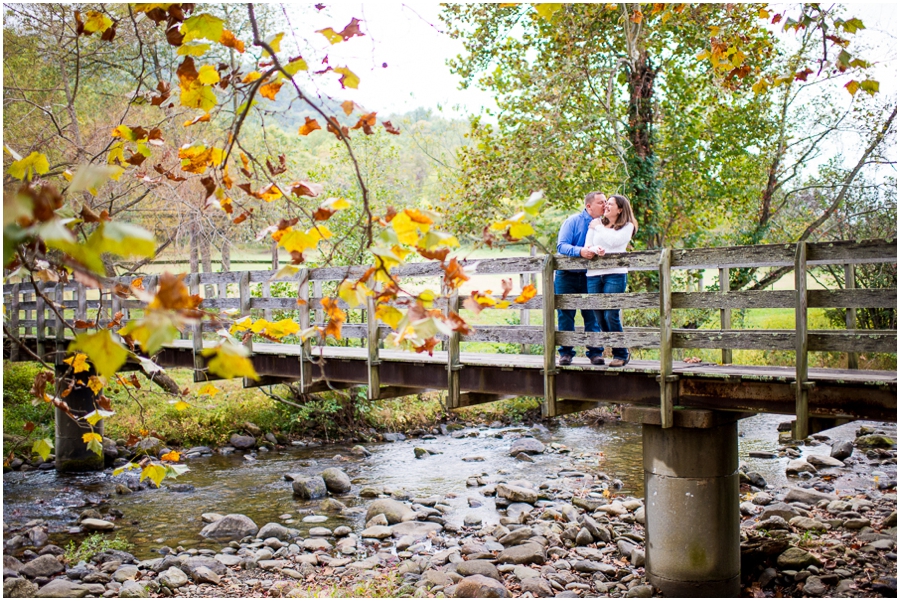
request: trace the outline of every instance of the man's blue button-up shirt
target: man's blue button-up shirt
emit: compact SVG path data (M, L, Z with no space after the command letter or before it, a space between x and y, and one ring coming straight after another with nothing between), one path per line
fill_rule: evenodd
M585 242L590 223L593 219L585 208L580 214L571 216L565 220L561 227L558 235L557 252L560 254L575 257L579 257Z

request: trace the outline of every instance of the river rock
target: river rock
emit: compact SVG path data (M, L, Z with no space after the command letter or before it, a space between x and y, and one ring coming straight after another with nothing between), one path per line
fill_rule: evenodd
M80 525L85 530L90 532L99 531L110 531L115 529L115 525L113 523L106 520L90 518L82 520Z
M379 499L370 504L366 514L366 523L378 514L383 514L387 520L388 524L397 524L404 522L415 520L416 514L410 507L401 502L391 499Z
M876 434L864 436L859 436L855 441L856 446L861 447L890 448L895 445L895 441L887 436Z
M830 456L816 455L810 455L806 457L807 461L814 466L821 467L845 467L843 461L842 461Z
M535 504L538 499L538 495L537 491L523 487L502 483L497 485L496 491L498 496L513 502L527 503L531 505Z
M180 568L172 566L168 569L159 575L159 581L161 585L173 590L174 590L188 583L188 577Z
M256 438L252 436L247 436L234 433L231 436L229 440L229 444L236 449L244 449L244 450L252 448L256 446Z
M653 596L652 586L648 585L638 585L631 589L626 592L625 597L628 598L649 598Z
M811 489L806 489L795 487L791 487L783 499L785 503L799 502L808 505L815 505L820 501L824 500L831 501L838 499L835 495L821 492Z
M136 453L145 453L153 457L157 457L164 446L164 442L155 437L149 436L137 442L134 448Z
M833 443L831 450L831 457L842 461L852 456L853 448L853 443L849 441L837 441Z
M481 575L498 581L502 581L500 574L495 565L487 560L476 559L461 562L455 565L456 570L460 575L465 576Z
M828 529L827 525L819 521L812 518L800 516L797 516L790 519L789 524L799 530L808 531L824 531Z
M209 583L217 586L221 581L221 577L215 572L209 568L201 565L194 569L193 578L196 583Z
M543 453L545 449L545 445L538 440L533 438L524 437L516 440L510 448L509 455L513 457L517 456L520 453L525 453L530 455Z
M310 477L298 477L293 480L292 484L293 494L301 499L310 500L321 498L327 496L327 488L324 479L320 476L314 476Z
M24 564L19 571L23 575L33 579L39 577L49 577L64 570L64 565L51 555L42 555Z
M490 578L480 575L473 575L462 579L456 586L454 596L457 598L507 598L509 595L504 585L496 579Z
M543 563L546 558L543 548L539 544L533 543L524 543L526 544L517 545L506 549L499 554L497 558L498 563L523 564Z
M785 470L787 475L794 475L805 472L813 474L818 473L815 467L803 459L795 459L788 462Z
M356 445L350 449L350 453L357 456L361 456L366 457L371 456L372 453L367 449L361 445Z
M822 566L822 562L816 557L807 551L796 547L790 547L777 557L777 564L780 569L785 570L801 570L809 565Z
M256 533L256 537L262 539L273 537L281 541L290 541L292 537L288 528L278 523L267 523Z
M535 597L554 597L554 591L546 579L538 577L531 577L529 578L522 579L521 586L523 592L530 592Z
M391 537L393 533L392 529L388 526L378 525L374 525L363 530L360 534L363 538L368 538L383 539Z
M195 556L183 560L180 568L190 576L196 579L197 569L203 568L212 572L218 575L224 575L227 570L226 565L215 557L201 556Z
M427 537L429 533L443 531L443 525L433 522L424 522L408 521L392 525L392 532L395 537L400 537L408 535L419 538L423 538Z
M242 426L246 432L254 437L259 437L262 433L262 429L255 424L251 422L247 421Z
M803 587L803 592L814 597L820 597L824 595L827 590L827 586L823 582L818 576L811 576L806 581Z
M4 580L3 587L3 598L31 598L35 597L38 591L38 586L24 578L15 577Z
M149 597L149 592L145 586L133 580L130 580L123 583L121 588L118 593L119 598L145 598Z
M124 551L112 549L107 549L109 550L102 551L92 556L90 559L93 563L100 565L114 561L119 562L120 565L125 564L133 564L137 565L139 563L136 557L130 553Z
M594 573L599 572L607 576L613 576L616 574L617 568L612 565L598 561L584 559L576 562L573 567L574 571L585 573Z
M766 520L773 516L777 516L782 518L785 520L789 520L799 515L798 510L792 506L785 503L776 503L766 506L759 516L759 520L762 521Z
M521 452L516 455L515 454L515 459L519 461L531 463L534 463L534 459L530 455L523 452Z
M134 580L137 576L138 570L137 566L131 565L125 565L118 568L112 575L112 580L121 583L127 580Z
M351 491L351 481L348 475L342 470L338 468L328 468L321 473L322 478L328 491L335 494L342 494Z
M512 531L502 537L497 541L505 547L514 546L523 542L530 538L533 534L532 528L526 526Z
M89 589L84 585L61 579L55 579L46 584L37 591L36 597L45 598L80 598L85 596L89 593Z
M208 525L201 530L200 537L214 539L239 540L244 537L256 534L259 530L258 526L247 516L240 514L228 514L221 519Z

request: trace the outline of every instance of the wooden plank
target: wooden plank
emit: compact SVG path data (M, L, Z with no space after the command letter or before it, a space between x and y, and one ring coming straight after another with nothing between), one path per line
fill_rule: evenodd
M310 328L309 280L309 269L305 268L298 271L298 293L297 297L298 301L297 305L299 310L298 321L301 332ZM310 361L311 341L308 339L301 344L301 351L299 359L300 369L300 389L302 393L306 393L312 381L312 367Z
M206 381L206 376L204 372L205 362L202 355L203 345L203 336L201 324L199 321L190 326L192 345L192 352L194 369L193 374L194 382L199 382ZM190 294L194 295L199 294L201 274L196 273L188 275L188 282Z
M368 389L367 394L369 400L375 400L380 398L381 384L379 367L381 362L378 355L379 348L378 344L379 340L379 335L377 319L375 313L375 299L371 296L367 298L366 308L367 328L367 355Z
M460 399L460 371L462 368L460 361L460 336L459 332L454 330L450 333L447 344L447 351L448 361L447 365L448 375L448 395L447 408L452 409L459 407ZM458 298L459 294L458 289L454 289L450 292L448 309L444 312L449 314L449 307L458 306L459 299Z
M530 326L530 311L522 305L519 305L519 326ZM520 289L524 289L529 284L535 285L535 277L533 274L529 275L522 273L519 277ZM525 354L529 354L531 349L531 345L526 343L520 343L520 353ZM530 247L530 257L536 257L536 248L533 243Z
M897 353L897 332L884 330L845 330L823 331L808 331L808 351L830 351L864 353Z
M268 315L267 320L272 320L272 309L293 310L297 309L297 299L289 297L271 297L259 298L251 297L250 302L251 309L264 309ZM208 306L215 307L215 304L203 305Z
M794 308L794 291L774 291L760 290L758 291L697 292L672 292L672 299L673 309L687 309L691 308L706 309L720 309L789 308Z
M682 269L704 269L730 267L782 267L794 265L796 247L792 244L762 245L673 250L673 268ZM849 241L814 243L808 244L808 264L812 265L858 263L897 263L897 240L871 240L869 241Z
M242 271L231 271L233 272L209 273L200 273L200 283L205 285L208 284L225 285L229 283L238 283L241 277ZM268 272L255 272L258 273L270 273Z
M600 294L572 294L556 295L556 309L593 309L597 310L608 309L659 309L659 298L657 293L623 293L614 295Z
M376 400L381 400L404 397L414 395L424 394L430 390L426 388L395 386L383 386L378 389L378 395Z
M708 330L674 329L673 334L673 348L712 349L748 349L771 350L795 350L795 335L793 330L732 330L728 331Z
M804 240L797 243L794 269L796 297L795 317L796 373L795 381L796 417L793 426L793 439L798 440L804 440L809 434L808 379L808 335L807 282L807 244Z
M847 330L856 330L857 324L856 307L846 302L842 304L845 308L845 326ZM845 291L855 291L856 286L855 277L855 266L852 264L844 264L845 286ZM850 351L847 355L849 369L858 369L858 354ZM894 290L893 301L892 307L896 307L896 290Z
M897 238L890 240L836 241L830 242L807 243L807 260L809 265L832 264L851 264L896 263L898 254Z
M658 348L660 344L660 331L629 329L622 332L598 332L594 333L582 332L556 332L556 344L564 346L596 346L624 348Z
M19 348L18 339L20 339L19 325L20 319L19 299L20 291L20 284L16 283L11 286L11 297L9 303L10 311L9 330L17 340L12 340L10 348L10 361L18 361L19 357Z
M659 252L655 251L639 251L637 252L608 254L603 256L588 260L578 257L571 257L560 255L555 256L557 270L600 269L619 267L626 267L631 271L654 271L658 269Z
M271 282L268 280L262 283L262 291L261 293L262 299L269 300L274 300L271 296ZM272 320L273 313L271 307L266 307L264 310L264 318L268 321ZM252 308L252 302L251 305Z
M727 297L730 291L730 268L719 268L719 273L720 295L723 300ZM732 313L730 308L720 308L720 326L722 330L730 330L732 326ZM732 349L721 349L722 357L722 364L731 364L733 361Z
M36 304L34 309L29 309L28 306L31 301L35 297L34 293L28 292L24 292L22 298L23 303L24 319L26 321L31 321L33 311L36 311ZM31 336L33 332L31 327L24 327L24 336Z
M543 327L539 326L473 326L473 332L463 337L462 340L468 342L477 342L516 343L529 348L531 344L542 345L544 341L543 336Z
M55 332L56 344L56 364L60 364L65 356L64 350L66 346L63 344L65 340L65 315L63 306L58 307L59 315L55 316L56 322ZM57 285L55 291L55 296L56 304L63 305L65 290L62 285Z
M556 316L554 278L556 259L553 255L544 256L541 277L541 281L543 300L543 328L544 332L543 353L544 398L541 407L543 417L556 417L558 409L556 403L556 386L555 377L558 371L556 364L556 352L557 336L555 320Z
M89 321L88 319L87 306L88 308L86 289L85 285L79 283L77 290L77 299L76 320ZM76 331L81 332L87 331L85 329L78 330Z
M45 303L44 298L36 294L36 346L37 354L43 361L45 353L45 346L44 342L46 335L46 326Z
M673 372L673 337L671 321L672 305L672 278L671 274L672 264L672 250L664 247L659 254L659 277L660 287L659 300L660 322L659 342L660 354L660 412L662 428L669 428L674 425L673 416L676 377Z
M313 298L308 300L311 306L315 308L315 324L318 326L324 326L324 311L321 304L321 298L323 297L322 282L320 281L313 280ZM310 278L315 270L309 270Z
M897 306L897 289L845 289L843 290L808 290L808 308L846 308L853 312L854 318L853 327L848 326L848 329L855 329L855 310L859 308L893 308ZM855 265L849 264L845 266L845 270L855 271Z

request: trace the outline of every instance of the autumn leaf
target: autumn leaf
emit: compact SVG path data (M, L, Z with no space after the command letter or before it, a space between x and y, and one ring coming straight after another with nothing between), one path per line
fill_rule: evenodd
M335 67L333 70L341 75L339 82L344 89L348 88L357 89L360 82L359 77L346 67Z
M280 44L284 36L284 32L280 32L268 37L265 41L268 46L276 53L280 52ZM268 51L264 49L263 52L264 57L270 55Z
M106 379L98 376L90 376L88 382L88 386L96 396L100 392L106 384Z
M341 331L343 323L346 321L346 314L343 310L339 308L336 300L331 298L322 298L320 302L329 321L324 331L324 336L333 336L337 341L341 340Z
M43 154L34 151L26 157L12 163L8 170L9 175L20 180L32 180L35 174L42 175L49 172L50 167L47 157Z
M250 71L240 82L246 84L256 81L262 77L262 74L258 71Z
M630 17L631 22L636 23L634 24L639 24L642 22L643 18L643 14L640 10L635 9Z
M537 292L536 287L532 284L527 284L522 290L521 294L514 299L514 303L523 304L527 302L535 296Z
M224 28L224 20L207 13L203 13L191 17L185 20L180 27L180 32L184 37L182 42L185 43L198 39L206 39L213 42L219 42L223 36Z
M225 342L218 346L202 350L202 355L209 358L207 365L210 373L226 379L237 377L248 377L258 381L259 378L249 358L249 351L244 347L229 342Z
M199 44L187 44L179 46L176 52L177 55L182 56L194 56L198 57L203 55L208 52L211 46L210 44L201 43Z
M70 351L81 351L88 356L91 362L95 367L98 375L107 378L112 377L125 362L129 352L118 342L114 340L109 330L101 330L92 334L81 333L77 335L75 339L69 346Z
M168 402L173 405L176 411L184 411L190 408L189 404L183 400L177 399L173 399Z
M204 395L213 396L219 393L221 391L211 383L207 383L207 384L200 388L200 390L196 393L199 395Z
M270 100L274 101L276 96L284 83L280 81L269 83L264 85L259 88L259 93L264 97Z
M300 56L293 58L286 64L284 64L282 68L284 73L280 72L278 74L279 77L284 77L285 72L291 78L299 71L308 71L308 63Z
M355 130L362 128L366 135L372 135L374 132L372 128L376 125L376 112L371 112L360 117L356 125L351 128Z
M113 23L111 19L105 15L97 11L86 11L83 23L83 30L89 35L99 31L102 32L106 31Z
M554 14L563 7L563 3L538 3L534 5L536 13L544 20L551 20Z
M220 81L220 75L214 66L210 65L202 65L199 70L197 79L202 83L209 85L214 84Z
M165 461L178 462L180 459L180 454L176 451L171 451L168 453L163 454L160 458L160 460Z
M399 310L389 305L379 304L376 308L375 312L376 318L380 320L396 331L398 325L403 318L403 313Z
M95 426L103 419L110 417L116 413L110 410L97 409L85 415L84 418L91 426Z
M83 434L82 439L87 445L87 449L102 457L103 455L102 440L102 436L94 432L91 432Z
M305 122L299 129L298 133L303 136L307 135L313 131L322 129L318 123L316 119L313 119L307 116L305 118Z
M219 43L226 47L234 49L239 53L243 53L245 50L245 46L244 42L236 38L231 31L223 29L222 33L219 39Z
M80 353L76 353L75 355L63 360L63 362L72 366L74 374L90 370L90 366L87 361L87 355Z
M851 95L855 95L858 90L859 90L860 86L860 82L855 80L851 80L844 86L848 91Z
M46 462L52 452L54 444L52 439L44 438L35 441L32 446L32 451L40 456L42 460Z
M331 27L319 30L316 30L316 33L320 33L333 45L341 42L346 41L355 36L362 36L364 35L359 29L358 25L361 21L353 17L350 22L344 29L339 32L337 32Z
M387 133L394 135L400 135L400 131L398 127L393 126L390 121L383 121L382 125Z
M162 465L154 463L151 463L142 469L139 481L143 482L144 479L148 478L156 484L157 488L159 488L160 484L167 474L166 467Z
M359 109L361 110L359 106L353 101L348 100L341 103L341 106L346 115L348 116L355 110Z
M305 181L291 183L291 193L297 196L318 197L324 190L324 185Z

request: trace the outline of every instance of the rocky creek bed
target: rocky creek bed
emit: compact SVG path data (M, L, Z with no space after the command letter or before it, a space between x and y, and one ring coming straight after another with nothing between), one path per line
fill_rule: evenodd
M318 596L493 597L645 597L658 595L646 579L639 427L621 424L568 432L543 428L490 427L439 430L390 444L326 446L306 450L302 459L289 448L262 452L264 435L248 433L245 449L204 449L188 462L193 477L150 491L133 476L113 479L106 474L69 482L55 480L56 502L42 503L24 493L55 477L40 471L4 475L4 597L295 597ZM741 442L742 583L744 596L896 596L896 428L895 424L849 424L797 444L776 438L773 416L757 416ZM109 550L74 565L65 565L61 545L68 536L95 530L117 531L137 542L133 553ZM221 497L236 486L203 480L203 472L214 472L218 461L240 463L257 485L236 490L253 501ZM148 517L167 506L177 538ZM753 423L759 423L772 435L752 437Z

